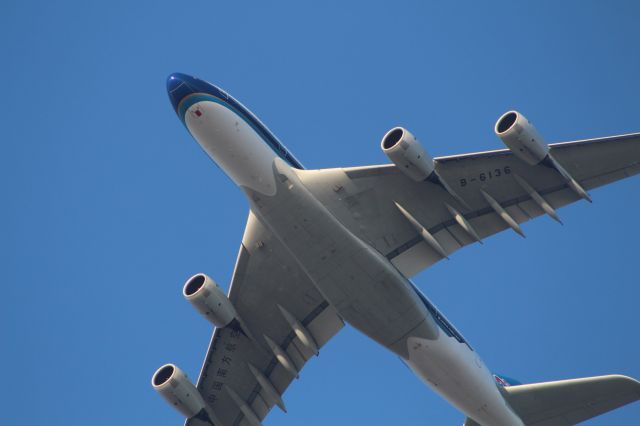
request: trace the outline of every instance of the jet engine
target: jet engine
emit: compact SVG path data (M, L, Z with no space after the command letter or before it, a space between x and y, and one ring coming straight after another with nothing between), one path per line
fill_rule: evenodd
M195 308L201 314L218 328L227 326L233 319L237 317L237 313L231 302L214 280L201 272L188 279L183 288L183 295Z
M182 370L172 364L166 364L158 369L152 377L152 386L167 402L186 417L190 418L201 412L206 406L201 394L189 380Z
M535 128L526 117L516 111L508 111L499 118L495 126L495 133L503 142L516 156L530 165L537 165L546 158L549 152L549 148L544 142L542 138Z
M402 172L414 181L423 181L434 172L435 168L434 161L411 132L401 127L395 127L387 132L383 138L381 144L382 151Z

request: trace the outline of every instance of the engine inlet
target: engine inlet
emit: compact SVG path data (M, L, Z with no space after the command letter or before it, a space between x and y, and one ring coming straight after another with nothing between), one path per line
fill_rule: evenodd
M383 139L382 144L383 149L389 149L396 145L403 137L404 131L402 128L395 128L388 132Z
M201 289L205 283L205 276L202 274L197 274L190 278L185 285L184 290L184 295L189 296L193 295Z
M152 379L152 383L154 387L160 386L167 382L173 375L175 371L175 367L171 364L167 364L156 371Z
M507 131L514 125L516 121L518 116L517 112L513 111L509 111L500 118L496 124L496 133L501 134Z

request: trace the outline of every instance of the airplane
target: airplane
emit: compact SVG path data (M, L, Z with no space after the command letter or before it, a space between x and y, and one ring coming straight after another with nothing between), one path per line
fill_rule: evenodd
M286 412L282 394L304 366L347 323L397 355L427 385L465 415L464 426L571 426L640 399L640 382L619 374L525 385L492 373L462 334L411 281L411 277L462 248L507 229L524 236L521 223L544 214L559 222L558 208L580 200L591 201L591 189L640 173L640 133L547 145L530 121L517 111L508 111L497 120L495 132L507 149L432 158L409 130L396 126L383 136L380 147L392 164L308 171L253 113L217 86L179 72L169 75L166 86L174 110L191 135L249 199L250 209L228 294L210 277L200 272L186 281L182 294L215 328L196 385L174 364L163 365L152 375L151 386L171 405L186 417L185 426L260 425L274 405Z

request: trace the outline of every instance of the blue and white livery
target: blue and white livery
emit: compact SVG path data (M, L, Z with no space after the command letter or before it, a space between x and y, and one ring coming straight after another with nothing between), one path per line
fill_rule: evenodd
M640 399L640 382L624 376L605 376L525 385L491 372L467 340L410 280L412 276L463 247L507 229L524 236L521 223L545 214L559 221L558 208L575 201L590 200L589 190L640 172L640 134L627 135L547 145L531 123L517 111L509 111L499 118L494 131L508 149L432 159L415 136L401 126L388 131L380 146L392 163L388 165L315 170L306 170L287 148L245 107L221 89L201 80L179 73L170 76L166 85L173 108L193 138L249 198L250 212L229 291L226 295L214 280L200 272L184 284L183 295L215 328L197 384L193 385L175 364L166 364L151 377L154 389L187 418L187 426L220 425L259 425L274 405L286 411L283 395L290 382L300 376L302 368L347 323L399 356L427 385L466 415L466 426L569 426Z

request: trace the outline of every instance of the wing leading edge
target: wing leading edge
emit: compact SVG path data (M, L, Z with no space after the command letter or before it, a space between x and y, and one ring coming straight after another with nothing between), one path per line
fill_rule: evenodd
M531 166L520 160L507 149L435 158L436 170L466 206L440 185L426 181L417 183L409 179L394 165L299 171L302 181L338 219L353 232L386 256L405 276L410 277L466 245L511 228L520 233L519 224L546 213L553 217L556 209L581 199L555 169L542 165ZM588 190L640 173L640 133L627 135L554 144L550 145L550 152L581 185Z

